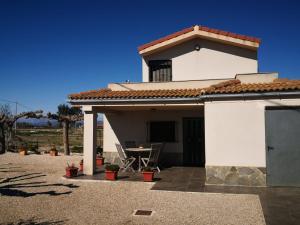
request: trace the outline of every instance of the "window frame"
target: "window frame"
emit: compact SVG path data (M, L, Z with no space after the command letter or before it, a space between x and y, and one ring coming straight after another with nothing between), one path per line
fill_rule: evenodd
M148 61L149 75L148 73L149 82L168 82L172 81L172 60L168 59L164 59L160 60L150 60ZM169 69L170 71L169 78L167 74L166 77L166 79L161 79L161 77L158 80L154 80L153 72L156 70L158 70L159 72L160 69L156 69L160 67L166 67L161 69ZM161 76L162 75L160 73L159 76ZM158 67L155 69L153 68Z
M147 125L147 142L152 143L178 143L178 122L174 120L150 120L152 121L148 121L146 125ZM174 125L174 137L173 141L161 141L151 140L151 123L165 123L168 122L172 122Z

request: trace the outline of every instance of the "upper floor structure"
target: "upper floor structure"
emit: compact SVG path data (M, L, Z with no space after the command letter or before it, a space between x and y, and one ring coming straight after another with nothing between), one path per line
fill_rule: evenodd
M143 45L138 48L140 54L142 58L142 78L143 82L161 82L178 81L216 79L222 79L235 78L236 74L254 73L258 73L258 66L257 53L260 43L260 39L205 27L197 25L175 33Z

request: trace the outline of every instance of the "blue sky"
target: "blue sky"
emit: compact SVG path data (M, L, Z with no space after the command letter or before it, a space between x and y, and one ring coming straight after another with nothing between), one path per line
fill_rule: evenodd
M68 94L107 86L107 82L141 81L141 61L137 51L137 46L184 28L197 24L261 38L262 42L259 52L259 69L263 72L279 71L281 77L300 79L300 49L299 38L300 4L296 1L259 1L253 0L249 2L241 1L218 1L214 0L206 1L141 1L84 1L44 0L30 1L0 0L0 99L18 101L31 108L55 112L57 105L66 101Z

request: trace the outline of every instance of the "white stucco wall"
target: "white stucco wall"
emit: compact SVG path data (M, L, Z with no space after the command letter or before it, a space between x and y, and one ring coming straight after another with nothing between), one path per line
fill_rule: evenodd
M243 101L209 102L205 103L205 142L206 166L243 166L266 167L265 139L265 106L283 106L300 105L300 99L291 99L289 100L263 100Z
M119 143L124 144L125 141L135 141L138 143L147 143L147 121L176 121L177 142L171 143L166 143L164 150L164 152L181 153L182 151L182 117L203 117L204 112L203 107L197 106L198 110L192 111L187 110L179 111L175 110L157 111L136 111L122 112L119 114L107 114L103 117L104 121L104 129L103 148L104 152L116 152L115 143Z
M150 60L155 60L172 59L172 75L173 81L190 80L215 79L234 78L236 74L243 73L258 73L257 55L257 51L234 46L201 39L194 39L181 44L151 55L145 56L142 59L142 64L143 82L149 82L149 69L147 63ZM201 47L200 51L193 50L196 44L199 44Z

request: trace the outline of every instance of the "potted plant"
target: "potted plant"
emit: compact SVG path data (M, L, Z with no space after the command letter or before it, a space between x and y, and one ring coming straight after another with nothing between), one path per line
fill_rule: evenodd
M24 145L22 145L19 150L19 154L24 156L27 155L27 150Z
M67 165L66 170L66 177L68 177L68 178L77 176L78 170L78 168L74 166L76 165L72 164L71 163L71 167L68 163Z
M82 158L79 164L79 171L83 171L83 160Z
M145 167L142 172L143 176L144 182L152 182L154 178L154 170L150 167Z
M109 180L115 180L117 179L117 175L120 168L119 165L115 164L111 164L109 165L108 165L105 167L106 171L105 169L106 179Z
M101 155L103 154L97 154L96 159L96 166L100 166L104 165L104 160L105 158Z
M53 146L50 150L50 156L57 156L58 154L58 152L55 146Z

